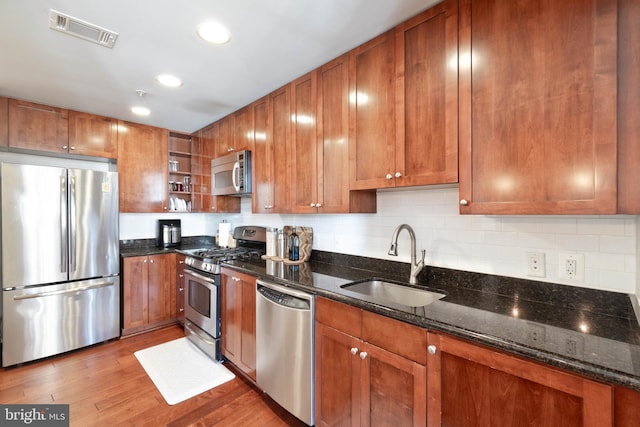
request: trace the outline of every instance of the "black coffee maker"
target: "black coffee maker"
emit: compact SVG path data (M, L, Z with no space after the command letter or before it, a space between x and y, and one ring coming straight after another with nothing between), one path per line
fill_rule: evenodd
M157 246L164 248L175 247L179 245L181 241L181 220L177 219L172 219L170 220L158 220Z

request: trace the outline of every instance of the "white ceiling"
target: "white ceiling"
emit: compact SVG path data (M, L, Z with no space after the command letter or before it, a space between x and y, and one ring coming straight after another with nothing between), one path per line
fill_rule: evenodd
M262 96L368 40L434 4L440 0L115 0L105 1L83 0L0 0L0 95L148 124L183 132L193 132ZM48 28L50 8L120 34L112 50ZM219 21L232 32L231 42L222 46L208 45L195 36L196 25L207 20ZM128 110L136 100L136 89L147 91L145 102L153 113L145 119L134 115ZM184 80L184 86L172 89L159 86L154 76L170 72Z

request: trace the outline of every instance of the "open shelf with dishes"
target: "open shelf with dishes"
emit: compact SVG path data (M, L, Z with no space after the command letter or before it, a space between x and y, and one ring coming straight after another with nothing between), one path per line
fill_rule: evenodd
M192 208L192 157L191 136L174 132L170 132L169 137L169 162L168 166L169 174L168 190L169 200L169 211L174 212L190 212Z

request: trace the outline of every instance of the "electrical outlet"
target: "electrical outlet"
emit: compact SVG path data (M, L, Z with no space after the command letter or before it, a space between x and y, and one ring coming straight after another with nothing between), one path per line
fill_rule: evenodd
M540 252L526 252L527 270L527 276L534 277L546 277L545 254Z
M539 347L544 345L545 341L545 330L544 326L530 323L527 323L526 330L528 344L530 345Z
M559 278L577 282L584 282L585 269L584 256L583 254L573 254L561 253L559 256Z

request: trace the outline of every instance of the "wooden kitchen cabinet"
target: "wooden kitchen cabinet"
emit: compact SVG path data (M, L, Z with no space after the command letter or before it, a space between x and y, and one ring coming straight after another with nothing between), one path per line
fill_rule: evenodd
M221 320L222 324L221 333L222 354L235 365L253 379L256 380L256 321L255 317L256 307L256 277L222 267L221 272L221 299Z
M113 159L117 158L118 136L118 128L116 119L80 112L69 110L69 123L68 152L75 154Z
M252 201L252 213L269 213L273 208L273 183L274 168L271 166L274 160L273 145L273 140L270 136L269 125L269 97L265 97L252 103L254 122L254 148L252 154L252 184L253 188Z
M69 114L68 110L15 99L9 99L9 147L12 148L47 151L59 153L69 153Z
M613 421L613 392L610 386L595 382L576 375L463 341L444 335L429 333L428 388L428 426L506 426L525 425L550 426L611 426Z
M9 107L9 103L8 98L4 97L0 97L0 147L5 149L8 147L9 133L9 123L8 125L9 117L9 112L8 114Z
M191 196L192 206L192 212L217 213L237 213L241 211L240 198L228 196L215 196L212 194L211 161L215 156L216 152L216 142L219 137L220 127L220 122L215 122L192 135L192 162L191 166L192 190Z
M291 86L287 85L269 94L267 103L267 118L264 117L264 104L255 105L254 113L256 128L265 126L265 119L267 128L264 141L256 139L256 150L252 160L255 165L255 172L253 184L253 204L252 209L254 213L291 213L291 168L290 153L292 141L291 110Z
M292 211L298 213L331 213L376 212L376 197L374 191L350 191L349 162L349 55L345 54L320 68L292 82L292 117L296 117L293 127L291 150L292 176Z
M396 66L395 91L396 107L395 116L396 122L395 169L391 171L392 177L389 182L396 186L409 186L454 183L458 181L458 72L456 64L458 49L458 0L446 0L396 27L395 33L396 45Z
M640 28L637 24L640 20L640 3L634 0L618 0L618 100L618 213L625 214L640 214L640 193L637 189L637 185L640 180L640 143L640 79Z
M216 122L215 137L214 141L215 146L214 157L219 157L235 150L234 129L234 115L232 114L221 119Z
M504 0L465 0L460 2L460 54L458 62L460 81L460 212L464 214L612 214L616 212L617 76L617 9L615 0L577 0L540 3Z
M176 288L175 297L176 317L179 322L184 325L185 317L184 308L185 310L185 285L186 287L185 277L184 273L186 264L185 263L186 256L180 253L176 253Z
M395 32L391 30L350 51L350 109L350 189L357 190L383 188L393 186L392 178L395 173L395 134Z
M638 425L640 421L640 392L622 387L614 387L614 427L634 427Z
M425 353L427 334L423 329L350 306L318 297L316 301L316 364L315 368L316 426L350 425L355 426L397 425L408 426L426 426L427 386L426 357Z
M176 318L176 285L175 281L176 263L176 253L167 254L131 257L123 258L122 263L123 267L122 278L122 335L126 335L139 332L174 322Z
M296 213L317 213L317 203L320 203L318 189L319 173L318 169L319 155L317 147L317 137L316 124L318 119L316 110L317 100L317 69L291 82L291 117L292 139L290 152L292 175L291 179L292 191L292 211Z
M120 212L134 213L155 212L167 212L168 205L168 130L134 123L118 121L118 158L119 180Z
M254 141L254 124L253 109L251 105L248 105L233 113L233 145L226 150L233 151L246 150L253 151Z

